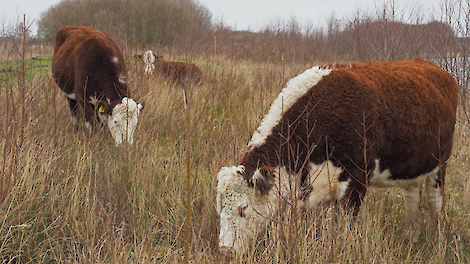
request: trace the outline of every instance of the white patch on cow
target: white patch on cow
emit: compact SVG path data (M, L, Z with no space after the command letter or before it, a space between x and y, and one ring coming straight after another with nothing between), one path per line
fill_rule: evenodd
M92 126L90 122L86 121L85 122L85 128L91 130L92 128Z
M77 100L76 94L74 93L70 93L72 94L66 94L67 97L72 100Z
M113 56L111 60L113 63L118 64L119 62L119 58L115 56Z
M318 165L311 163L308 165L310 166L309 173L309 180L312 190L308 199L308 205L306 205L307 208L311 208L320 204L321 203L328 203L335 199L341 199L344 195L349 185L349 181L339 182L338 179L343 170L342 168L334 166L332 162L329 160Z
M272 104L268 113L262 120L260 125L253 135L248 145L248 149L262 145L271 133L273 127L281 120L283 113L292 107L296 101L320 81L325 76L331 72L331 69L322 69L316 66L289 80L289 81Z
M144 72L149 75L154 73L155 67L155 65L153 64L146 64L145 67Z
M336 193L336 199L339 200L345 197L346 193L347 189L348 190L350 182L351 182L351 178L349 178L345 181L339 181L337 182Z
M91 101L89 101L92 105L96 106L98 102L98 99L94 96L90 96L89 99Z
M126 84L127 83L126 76L122 74L119 74L118 77L118 82L124 84Z
M125 97L122 99L122 103L116 105L113 109L112 114L108 118L108 127L114 140L117 146L125 140L129 143L133 143L133 135L137 126L138 121L138 117L143 107L141 104L137 104L134 100L130 98Z

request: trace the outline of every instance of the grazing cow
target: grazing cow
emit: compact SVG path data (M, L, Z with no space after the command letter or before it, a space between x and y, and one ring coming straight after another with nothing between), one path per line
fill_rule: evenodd
M314 67L289 81L277 98L253 135L238 166L223 167L217 175L217 209L220 221L219 250L226 254L245 251L249 241L256 237L257 230L271 218L281 202L290 197L296 197L301 205L310 208L320 204L336 202L355 217L369 186L382 187L397 187L401 189L405 202L410 239L416 243L420 233L419 207L421 183L425 180L425 190L432 221L436 224L442 202L442 194L447 160L451 153L458 95L457 85L453 77L434 64L421 60L413 61L341 64L331 65L335 68Z
M153 72L157 72L167 77L171 80L181 85L183 85L188 82L193 83L199 83L202 78L202 72L195 64L179 62L166 61L162 60L162 56L155 56L151 50L147 50L144 54L142 58L145 64L145 73L149 74L153 74Z
M143 104L137 104L129 95L126 77L127 73L123 55L115 42L108 34L90 27L64 26L59 29L55 36L52 69L54 79L57 84L66 94L74 121L78 115L84 115L86 127L92 127L99 121L108 122L108 127L117 146L124 140L133 143L133 136Z

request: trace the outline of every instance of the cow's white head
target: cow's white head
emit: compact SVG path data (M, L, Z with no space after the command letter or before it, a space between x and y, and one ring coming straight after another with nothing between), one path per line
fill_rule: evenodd
M124 140L131 144L133 141L133 135L135 131L138 121L138 117L140 113L144 106L144 104L137 104L134 100L130 98L124 97L121 103L116 104L111 110L105 110L109 107L100 107L99 111L101 115L100 116L107 120L109 130L114 140L116 145L121 144Z
M147 74L153 74L153 73L155 69L155 56L151 50L147 50L142 57L143 62L144 60L145 66L144 72Z
M155 57L152 51L150 50L149 50L145 52L142 58L143 62L147 64L151 64L155 63Z
M219 215L220 226L219 233L219 251L228 256L233 252L244 252L250 244L257 236L260 230L261 232L277 208L278 194L278 190L271 189L268 194L263 194L255 187L251 187L243 177L245 167L244 166L223 167L217 175L218 180L217 189L217 211ZM256 179L263 178L262 171L258 170L253 175L254 186L257 186Z
M292 198L296 199L301 207L310 208L323 203L327 204L334 199L344 197L350 181L338 182L338 178L343 170L334 166L330 160L317 165L310 163L308 179L312 188L307 200L298 200L303 194L301 188L290 189L298 183L299 174L289 174L285 167L278 168L264 167L256 169L249 185L243 176L245 172L244 166L223 167L218 174L217 197L217 210L220 222L219 237L219 250L226 255L236 252L241 253L245 252L250 243L264 227L279 207L279 201L286 201Z

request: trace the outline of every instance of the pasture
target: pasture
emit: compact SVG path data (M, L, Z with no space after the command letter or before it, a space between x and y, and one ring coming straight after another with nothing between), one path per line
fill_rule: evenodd
M127 60L129 86L135 100L146 101L132 145L124 144L116 147L106 127L92 133L72 123L65 96L54 83L50 71L19 72L18 76L0 73L4 82L0 87L0 143L1 149L0 194L2 198L0 220L0 254L2 263L182 263L187 252L192 263L470 263L470 137L468 119L459 106L454 147L447 169L443 218L436 230L428 230L426 220L422 224L422 234L417 244L408 243L404 235L405 209L399 189L371 189L352 228L346 216L330 208L319 208L305 212L287 204L285 213L279 213L248 254L228 259L217 253L218 217L215 208L216 175L222 166L237 165L253 132L286 82L313 65L261 63L232 60L220 57L194 58L194 62L204 73L203 82L182 88L157 75L147 76L135 61ZM425 201L422 196L423 219L429 219ZM191 217L190 226L186 228L188 211ZM46 59L53 54L43 54ZM124 54L129 59L134 54Z

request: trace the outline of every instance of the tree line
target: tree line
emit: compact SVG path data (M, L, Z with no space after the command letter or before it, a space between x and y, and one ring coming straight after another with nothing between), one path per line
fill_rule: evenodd
M424 17L419 10L414 10L413 15L405 18L405 11L396 10L395 1L391 0L378 7L375 14L366 14L358 12L348 19L339 19L332 16L324 27L314 25L310 23L302 23L293 18L287 21L280 20L272 22L264 28L256 32L233 30L222 22L214 22L208 8L196 1L190 0L64 0L43 13L38 23L39 36L47 41L52 42L55 33L62 25L80 25L91 26L109 33L124 47L131 48L152 46L162 50L172 50L176 54L200 54L205 56L222 55L232 59L249 59L260 61L291 63L315 63L335 61L376 61L408 59L417 57L430 59L446 57L450 54L461 55L465 54L467 28L460 18L465 9L465 0L443 0L441 13L429 18Z

